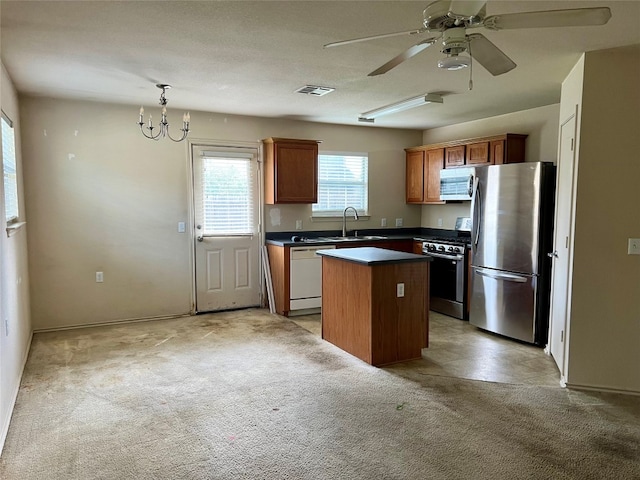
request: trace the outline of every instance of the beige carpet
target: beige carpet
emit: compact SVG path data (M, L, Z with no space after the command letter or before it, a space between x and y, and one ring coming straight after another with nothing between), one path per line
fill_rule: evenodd
M406 374L405 368L373 368L322 340L292 322L260 309L161 321L35 335L4 451L0 459L0 479L63 479L636 479L640 478L640 402L637 397L575 392L558 388L489 383L438 376Z

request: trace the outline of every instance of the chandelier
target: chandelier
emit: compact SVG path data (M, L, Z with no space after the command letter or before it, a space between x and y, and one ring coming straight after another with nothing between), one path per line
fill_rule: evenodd
M153 126L151 114L149 116L148 125L145 127L144 116L144 107L140 108L138 124L143 135L147 138L154 140L167 137L175 142L179 142L185 139L189 132L190 115L188 112L183 114L183 128L179 130L182 132L182 136L176 139L172 137L169 131L169 123L167 120L167 110L166 106L167 102L165 95L166 90L171 88L171 85L165 84L156 84L156 87L162 89L159 103L162 107L161 118L159 129L154 135L154 129L158 128Z

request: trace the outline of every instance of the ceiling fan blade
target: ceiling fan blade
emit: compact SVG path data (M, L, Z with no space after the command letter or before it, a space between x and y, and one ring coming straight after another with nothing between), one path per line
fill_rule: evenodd
M448 15L454 18L458 17L463 18L470 18L476 16L485 5L487 0L451 0L450 6L448 11Z
M486 17L484 21L484 26L489 29L494 30L528 28L560 27L569 26L583 26L602 25L606 24L611 17L611 10L607 7L596 7L590 8L554 10L535 12L527 12L501 15L497 15Z
M470 46L469 51L470 55L484 67L488 71L495 76L503 74L511 70L516 67L515 63L494 44L483 35L478 33L468 35Z
M398 65L421 52L435 43L440 37L433 37L422 41L403 52L372 72L367 75L370 76L376 76L387 72Z
M414 35L423 33L427 30L425 27L421 27L421 28L413 30L383 34L371 36L352 39L329 43L324 45L324 48L328 48L350 44L362 42L376 39L392 37L396 36L409 35Z

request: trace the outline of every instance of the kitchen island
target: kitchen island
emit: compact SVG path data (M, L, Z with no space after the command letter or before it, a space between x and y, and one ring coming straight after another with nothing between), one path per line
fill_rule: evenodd
M317 252L322 258L322 338L366 362L372 365L377 366L421 358L421 349L428 347L429 277L430 256L395 251L372 247L361 247L330 250L321 250Z

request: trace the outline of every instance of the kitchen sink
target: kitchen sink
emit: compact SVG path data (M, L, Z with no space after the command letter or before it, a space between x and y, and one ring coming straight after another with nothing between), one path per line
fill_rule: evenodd
M340 236L324 237L320 237L315 241L330 242L356 241L377 240L383 240L388 238L386 236L372 235L364 235L360 236L345 236L347 237Z

